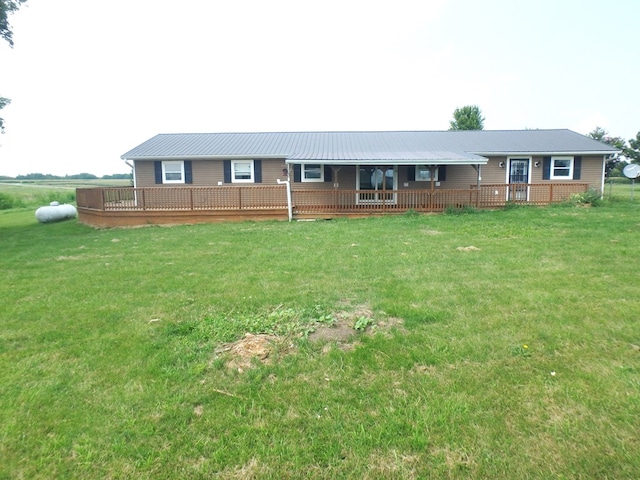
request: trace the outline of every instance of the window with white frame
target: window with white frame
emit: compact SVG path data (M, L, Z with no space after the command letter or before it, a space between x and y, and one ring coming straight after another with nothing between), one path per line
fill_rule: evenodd
M185 183L184 161L162 161L162 167L163 183Z
M254 183L254 164L253 160L235 160L231 162L231 179L232 183Z
M324 182L324 166L321 164L303 164L302 169L301 182Z
M433 169L434 175L434 181L438 181L438 167L433 167L426 165L417 165L416 170L415 181L431 181L431 173Z
M572 179L573 177L574 157L551 157L550 174L550 179Z

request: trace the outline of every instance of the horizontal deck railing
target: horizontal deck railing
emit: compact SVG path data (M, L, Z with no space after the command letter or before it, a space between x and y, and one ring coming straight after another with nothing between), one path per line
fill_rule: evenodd
M488 184L466 189L372 191L368 190L292 190L293 213L306 215L321 214L345 214L399 212L411 210L424 212L431 211L442 211L449 207L461 207L488 208L504 206L508 202L541 205L567 200L572 194L587 191L587 183L545 184ZM114 212L123 211L230 211L287 209L286 187L282 185L266 185L261 186L177 187L150 187L138 188L126 187L77 189L76 198L78 207L94 210Z
M286 191L285 186L266 186L238 187L233 186L215 187L166 187L77 189L77 206L96 210L111 211L167 210L172 211L193 211L279 209L287 209Z
M404 190L382 191L344 190L318 191L293 191L294 212L300 214L345 213L376 213L393 212L413 210L418 211L441 211L450 206L459 207L467 205L478 207L478 190L456 190L451 189L447 190Z
M516 184L491 184L481 185L479 189L479 205L482 207L495 207L504 206L506 202L511 202L535 205L545 205L564 201L570 198L572 194L581 193L587 191L590 186L586 183L560 183L528 184L518 183ZM476 185L471 187L477 189Z

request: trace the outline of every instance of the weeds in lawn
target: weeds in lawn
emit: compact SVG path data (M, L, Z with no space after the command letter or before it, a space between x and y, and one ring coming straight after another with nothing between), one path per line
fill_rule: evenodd
M359 331L363 331L374 324L374 320L372 318L364 316L359 316L356 320L353 326L354 329Z
M575 205L582 205L580 206L588 205L596 207L603 205L602 194L598 189L589 189L588 191L572 194L569 200L569 203Z
M460 207L452 205L448 205L445 209L443 213L446 215L466 215L480 213L480 211L474 207L469 205L465 205Z
M531 352L528 345L526 344L521 344L523 345L512 346L511 349L511 354L514 356L524 357L528 357L531 356Z

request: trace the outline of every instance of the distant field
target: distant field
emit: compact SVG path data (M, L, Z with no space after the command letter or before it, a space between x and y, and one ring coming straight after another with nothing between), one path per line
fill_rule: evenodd
M115 180L109 179L79 180L61 179L59 180L0 180L0 189L4 188L4 186L32 186L40 188L69 188L92 187L127 186L131 185L131 181L127 179L119 179Z
M75 203L75 192L76 188L106 187L129 186L131 180L107 180L98 179L94 180L26 180L22 181L10 180L0 180L0 210L4 210L12 208L34 207L46 205L53 201L57 201L61 203Z

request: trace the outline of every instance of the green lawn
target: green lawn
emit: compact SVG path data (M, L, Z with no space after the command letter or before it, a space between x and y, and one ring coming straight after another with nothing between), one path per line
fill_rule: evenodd
M44 225L36 223L32 209L0 211L0 299L0 478L324 478L435 478L581 478L640 479L640 301L637 266L640 201L621 195L597 208L523 208L456 215L414 215L356 220L245 223L107 230L95 230L71 221ZM246 333L271 335L269 357L243 365L229 342L251 338ZM330 324L359 328L350 339L315 341L312 331L325 332Z

